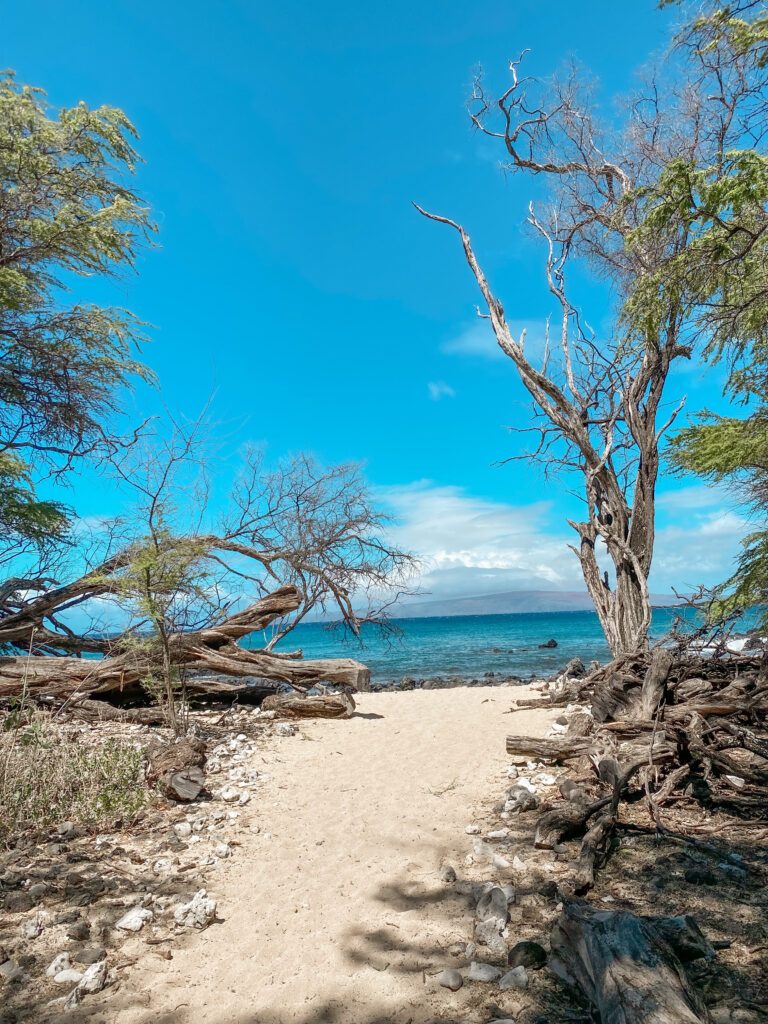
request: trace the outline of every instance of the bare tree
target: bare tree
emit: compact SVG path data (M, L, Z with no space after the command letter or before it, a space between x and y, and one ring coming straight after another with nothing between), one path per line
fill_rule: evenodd
M172 423L165 435L154 432L115 465L134 502L125 523L110 525L100 557L81 546L84 568L73 582L38 593L21 588L6 595L0 613L0 644L20 654L0 659L0 695L16 692L23 677L32 692L59 693L104 691L157 677L173 724L175 717L174 690L180 672L189 666L236 676L254 675L277 679L302 690L321 680L366 688L369 671L354 660L301 661L302 652L278 653L274 645L310 612L335 618L356 634L364 621L387 628L387 607L408 588L415 565L413 557L392 547L385 539L387 519L374 505L357 465L322 467L309 455L296 455L270 468L257 448L247 451L223 514L217 518L210 503L210 454L204 421L188 424ZM111 610L112 628L109 632L98 613L99 601ZM248 647L246 637L260 632L265 634L262 647ZM81 659L82 654L101 655L100 661ZM72 628L75 614L86 626Z
M738 52L725 41L705 51L688 46L682 38L623 108L629 112L624 123L600 125L595 100L575 68L564 78L542 83L520 76L523 57L510 63L511 83L498 99L489 98L482 78L477 78L469 113L477 130L502 145L505 171L548 180L551 200L542 210L530 205L528 223L544 243L546 281L557 308L557 331L549 332L542 366L535 366L525 346L525 332L513 338L502 304L492 289L462 225L416 206L420 213L457 231L484 302L497 342L513 363L532 400L538 442L530 455L546 469L580 475L584 518L570 523L579 537L573 548L613 655L645 648L651 616L648 579L653 557L655 494L660 464L660 442L682 408L684 399L670 405L664 393L673 363L696 352L698 328L683 290L669 287L668 270L690 243L694 230L683 215L670 219L663 232L646 230L644 217L651 193L655 196L675 160L697 167L713 165L748 132L758 132L767 73L751 54ZM595 323L612 314L612 328L599 334L590 329L567 287L567 270L575 260L585 261L595 274L607 281L615 298L614 309L599 310ZM598 563L602 543L613 567L612 580Z

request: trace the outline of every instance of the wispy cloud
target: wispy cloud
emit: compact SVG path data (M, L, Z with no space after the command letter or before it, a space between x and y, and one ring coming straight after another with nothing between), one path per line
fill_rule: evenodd
M489 320L479 317L475 322L468 325L455 336L442 344L441 350L444 354L473 357L490 360L504 360L508 358L499 347ZM520 319L507 322L512 335L517 341L525 330L525 349L529 358L538 362L543 356L546 339L546 321L539 319L526 320Z
M401 547L415 553L422 561L422 589L437 597L471 596L519 589L584 590L578 559L568 547L575 539L551 501L541 501L518 505L476 497L460 487L436 485L429 481L381 490L380 498L394 513L398 523L391 530L391 539ZM650 580L651 591L659 594L719 583L730 575L741 541L750 528L747 521L721 504L707 491L701 513L693 510L691 488L684 488L676 505L672 492L664 497L665 525L657 530L653 573Z
M455 390L449 385L443 381L432 381L428 382L429 397L434 401L438 401L442 398L447 397L451 398L455 397Z

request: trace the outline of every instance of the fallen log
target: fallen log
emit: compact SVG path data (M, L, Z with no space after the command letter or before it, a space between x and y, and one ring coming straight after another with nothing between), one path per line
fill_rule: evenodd
M588 737L560 737L544 739L525 736L509 735L506 740L506 751L510 754L541 760L548 760L557 763L581 756L592 748L592 740Z
M335 694L304 696L297 694L287 694L273 695L266 697L261 706L264 711L275 711L280 718L350 718L355 708L355 702L350 694L342 692Z
M169 641L173 663L178 666L192 666L204 672L222 673L231 676L256 676L277 680L299 690L307 690L317 683L338 683L363 692L370 688L370 673L367 667L353 659L301 660L301 651L286 655L264 650L250 650L239 645L238 641L298 607L298 593L293 586L283 587L213 627L182 633L170 634ZM129 650L99 659L37 655L0 658L0 697L18 695L24 687L31 695L67 696L74 693L90 694L122 689L138 683L157 670L157 660L146 651Z
M684 958L688 960L710 955L711 949L692 919L658 919L637 917L627 912L599 911L581 902L567 901L551 935L550 966L561 979L577 986L597 1011L601 1024L694 1024L712 1020L696 990L687 977L679 950L684 950Z

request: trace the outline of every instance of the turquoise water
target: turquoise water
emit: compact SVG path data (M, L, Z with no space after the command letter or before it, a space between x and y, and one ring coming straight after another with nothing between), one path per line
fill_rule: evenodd
M384 683L410 676L417 678L454 675L479 678L489 672L525 678L550 675L560 670L572 657L579 656L586 665L592 659L608 661L610 657L596 614L588 611L443 617L397 620L396 624L402 632L400 637L384 642L375 629L365 626L361 644L353 639L345 642L339 635L320 624L301 624L278 645L278 650L288 651L300 648L306 658L353 657L370 666L374 682ZM651 635L660 639L668 630L679 611L672 609L655 609ZM537 646L551 639L557 640L557 648L540 650ZM257 634L252 639L252 646L260 646L263 638Z

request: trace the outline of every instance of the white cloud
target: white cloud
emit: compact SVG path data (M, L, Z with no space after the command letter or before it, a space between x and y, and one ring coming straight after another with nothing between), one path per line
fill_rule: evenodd
M391 528L390 539L422 560L421 588L432 599L496 593L526 589L567 591L584 590L578 559L568 547L576 538L565 522L565 516L548 501L513 504L476 497L457 486L437 486L429 481L381 490L380 497L399 521ZM720 582L729 576L743 536L749 531L749 523L706 493L707 506L690 504L694 496L684 490L679 501L665 501L667 524L657 530L653 571L649 582L652 593L665 594Z
M439 401L442 397L447 397L451 398L455 397L455 393L454 389L443 381L429 381L428 386L430 397L433 401Z
M578 562L567 547L567 533L548 533L551 502L538 502L517 506L471 496L460 487L436 486L426 481L385 490L381 495L400 523L391 529L392 540L401 547L416 553L423 563L423 588L433 590L434 586L442 593L485 593L508 589L567 589L580 586Z
M441 350L444 354L476 357L489 360L507 360L508 358L500 348L488 319L480 318L465 328L458 335L441 344ZM546 339L546 321L539 319L525 320L520 319L507 322L512 336L516 341L526 332L524 347L529 359L540 362L543 356Z

